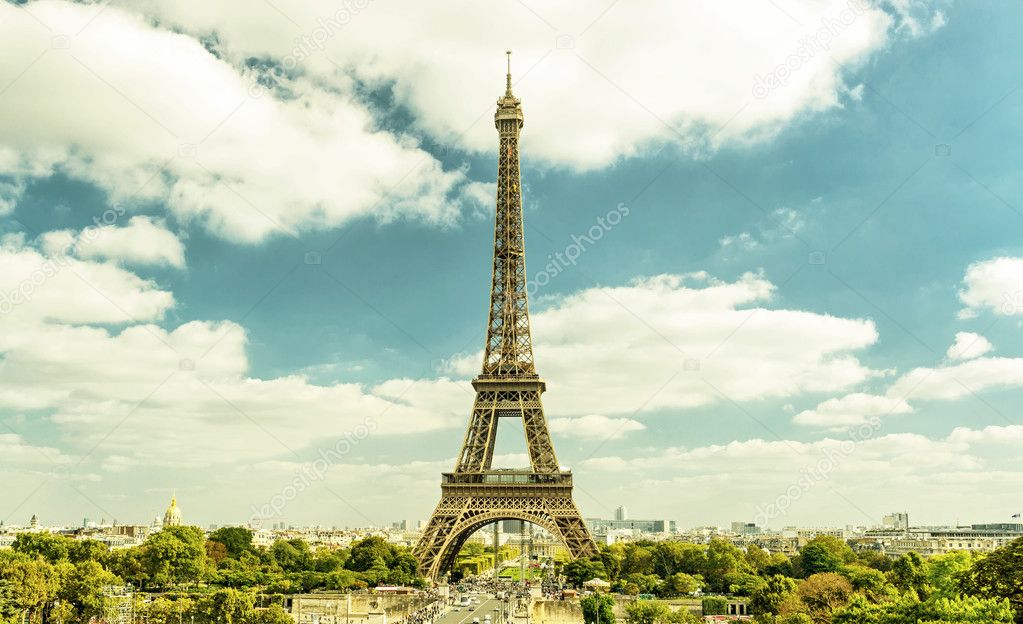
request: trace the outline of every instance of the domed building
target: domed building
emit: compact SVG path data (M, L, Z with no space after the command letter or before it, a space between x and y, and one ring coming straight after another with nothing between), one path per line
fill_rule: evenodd
M176 503L176 496L173 496L170 506L167 509L164 515L163 522L163 527L172 526L178 526L182 524L182 514L180 509Z

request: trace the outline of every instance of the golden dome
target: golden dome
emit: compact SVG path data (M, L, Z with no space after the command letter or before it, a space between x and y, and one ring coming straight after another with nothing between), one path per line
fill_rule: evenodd
M163 526L177 526L182 524L182 513L176 502L176 496L172 496L172 500L164 515Z

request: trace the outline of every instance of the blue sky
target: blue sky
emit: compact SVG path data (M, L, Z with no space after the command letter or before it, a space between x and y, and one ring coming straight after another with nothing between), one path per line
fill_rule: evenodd
M489 116L503 85L503 50L510 47L526 118L522 141L528 271L533 279L612 211L626 215L537 288L531 301L538 368L548 382L547 411L561 462L574 468L583 515L608 516L622 503L637 517L668 517L688 526L754 519L771 526L876 523L885 512L906 510L919 523L1001 521L1020 511L1021 457L1023 218L1018 172L1023 96L1016 32L1023 9L1015 2L770 3L610 6L603 12L567 4L510 6L504 31L480 12L447 5L430 15L384 0L243 10L241 3L111 6L42 1L1 5L0 48L0 216L8 306L0 320L0 409L4 522L98 520L143 521L162 510L174 489L188 521L350 525L426 518L458 449L473 397L468 382L479 365L489 281L496 138ZM751 87L828 30L829 48L797 61L787 83L758 98ZM505 466L521 465L523 445L511 424L498 447Z

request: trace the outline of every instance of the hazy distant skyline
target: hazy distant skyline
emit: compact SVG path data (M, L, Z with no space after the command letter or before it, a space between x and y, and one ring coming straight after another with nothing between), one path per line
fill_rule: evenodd
M891 511L908 511L913 524L1005 521L1023 509L1023 416L1023 201L1019 24L1023 6L1008 0L976 6L950 0L686 3L537 3L273 2L78 3L42 0L0 4L0 497L4 523L78 524L84 516L142 523L162 514L175 490L187 523L239 523L266 509L265 524L361 526L427 518L461 442L473 397L468 381L479 370L490 273L497 143L493 101L504 91L505 49L512 49L515 86L526 116L521 140L527 253L537 368L549 385L544 403L560 461L575 470L576 499L584 516L610 517L621 504L636 518L672 518L684 527L760 518L770 526L872 524ZM502 465L524 465L521 427L499 433Z

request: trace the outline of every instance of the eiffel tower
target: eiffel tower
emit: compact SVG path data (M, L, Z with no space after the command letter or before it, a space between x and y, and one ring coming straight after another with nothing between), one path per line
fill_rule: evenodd
M541 400L546 384L536 373L533 358L527 300L518 141L524 118L520 100L513 96L509 52L506 93L497 100L495 123L499 136L499 155L492 282L487 333L482 371L472 382L477 396L454 472L442 474L441 499L414 551L424 576L436 579L449 570L466 539L484 525L507 519L519 519L539 526L564 542L573 557L596 554L597 549L572 498L572 472L560 467L553 448ZM494 470L492 464L499 418L521 418L531 466L529 470Z

